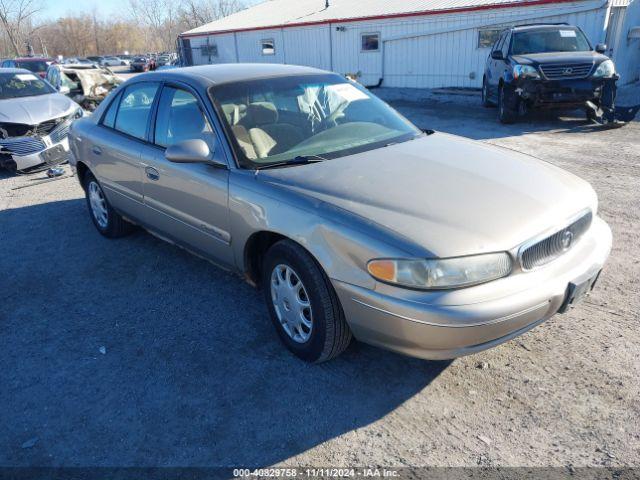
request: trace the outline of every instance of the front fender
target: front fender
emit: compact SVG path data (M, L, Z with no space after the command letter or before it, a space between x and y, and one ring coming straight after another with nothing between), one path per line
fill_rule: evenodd
M247 242L252 235L258 232L269 232L278 234L297 242L307 250L322 267L329 278L370 289L375 287L375 282L366 269L366 263L373 258L384 257L411 256L409 248L402 249L403 239L393 242L380 233L373 223L334 208L319 200L308 198L257 180L251 175L238 173L230 178L229 193L229 206L235 263L242 273L248 270L244 253Z

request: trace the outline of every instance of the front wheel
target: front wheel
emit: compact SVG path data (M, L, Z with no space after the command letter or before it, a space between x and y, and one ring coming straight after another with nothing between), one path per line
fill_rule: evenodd
M264 259L262 274L262 282L265 298L272 321L281 339L290 351L303 360L314 363L320 363L336 357L348 347L352 337L338 298L328 278L314 260L301 246L290 240L283 240L271 247Z
M518 113L517 104L515 107L516 100L506 89L504 85L499 86L498 118L500 122L504 124L509 124L514 123L517 117L517 111Z
M84 183L87 203L91 216L93 222L97 230L104 236L110 238L115 238L123 236L129 233L133 230L133 225L128 222L113 209L100 185L91 172L87 171Z

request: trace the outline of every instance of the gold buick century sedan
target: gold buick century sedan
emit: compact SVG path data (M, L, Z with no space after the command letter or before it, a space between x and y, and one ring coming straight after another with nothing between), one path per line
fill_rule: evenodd
M112 238L124 235L135 225L242 275L252 284L263 289L271 318L285 346L305 361L323 362L339 355L355 339L425 359L446 359L474 353L505 342L574 305L592 289L611 250L611 230L597 215L597 196L587 181L533 157L451 135L419 129L361 86L338 75L313 68L278 65L231 64L176 69L139 75L118 87L92 116L72 123L70 138L71 162L86 193L91 218L100 234Z

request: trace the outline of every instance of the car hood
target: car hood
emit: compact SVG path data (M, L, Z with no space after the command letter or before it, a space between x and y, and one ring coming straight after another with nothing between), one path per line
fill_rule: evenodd
M19 124L35 125L51 119L56 118L70 114L79 106L69 98L57 93L51 94L0 100L0 122L14 123Z
M583 52L561 52L541 53L518 55L513 55L512 58L515 62L525 65L550 64L592 63L597 64L609 58L594 51L585 51Z
M509 150L442 133L436 133L410 141L363 153L307 165L262 171L258 177L261 181L323 201L367 219L393 232L404 237L417 247L416 252L441 257L510 250L553 226L565 226L568 218L588 207L597 209L597 197L589 184L573 175L536 158Z

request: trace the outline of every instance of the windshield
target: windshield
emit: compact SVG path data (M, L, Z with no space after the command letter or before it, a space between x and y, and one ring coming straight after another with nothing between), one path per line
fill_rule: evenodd
M45 61L16 61L16 67L26 69L33 72L38 73L46 71L49 65L49 63Z
M580 30L570 28L562 29L557 30L553 29L536 31L527 31L514 33L511 50L511 55L518 55L536 53L563 52L591 51L591 47L588 41L584 35Z
M56 91L40 78L30 73L0 73L0 99L6 99L42 95L54 93Z
M319 156L323 159L329 159L382 147L387 144L407 141L421 134L419 130L384 102L372 95L364 88L337 75L308 75L265 79L225 84L212 88L211 95L219 115L223 122L241 167L251 169L292 160L299 156Z

